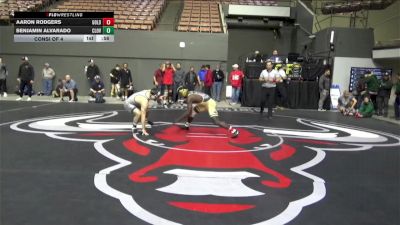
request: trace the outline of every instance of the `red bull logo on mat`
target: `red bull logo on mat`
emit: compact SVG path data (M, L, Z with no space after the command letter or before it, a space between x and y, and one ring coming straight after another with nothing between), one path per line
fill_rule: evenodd
M131 136L129 123L117 122L118 112L108 112L79 114L30 119L12 124L11 128L18 131L44 134L52 138L68 141L91 142L97 152L112 161L109 165L96 173L94 177L94 184L97 189L105 194L118 200L125 209L136 217L150 224L191 224L195 225L208 224L258 224L285 224L297 217L305 207L316 203L325 198L327 181L307 171L323 161L328 151L359 151L388 146L400 146L400 137L392 134L332 123L296 118L286 118L300 128L280 127L271 127L254 124L237 125L241 135L235 139L230 138L225 130L210 124L194 124L190 130L184 130L169 122L156 122L151 130L152 136L146 137L135 135Z

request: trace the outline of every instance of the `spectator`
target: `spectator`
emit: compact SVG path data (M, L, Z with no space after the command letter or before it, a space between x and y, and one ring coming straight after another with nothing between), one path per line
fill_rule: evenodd
M176 66L176 70L174 74L174 80L173 97L173 101L176 102L177 102L179 95L177 90L178 88L179 87L184 85L185 71L181 68L181 64L179 63L177 63Z
M200 82L198 77L193 66L191 66L189 71L186 73L185 78L185 84L189 91L194 91L196 86L198 86Z
M258 50L256 50L252 56L250 60L256 62L261 62L262 60L262 56Z
M357 100L350 94L348 90L344 90L343 94L338 100L338 108L341 113L346 116L349 115L349 116L353 116L355 113L355 107L357 103Z
M272 117L272 110L275 98L276 86L277 79L279 78L279 75L277 70L273 69L273 65L271 61L267 61L266 65L266 69L263 70L260 75L259 79L262 83L262 94L260 108L260 113L261 115L264 111L265 102L267 99L268 115L268 119Z
M355 116L358 118L367 118L372 117L375 111L374 112L374 107L372 102L371 102L369 97L367 96L365 96L363 101Z
M124 62L123 67L120 73L120 86L122 94L122 99L123 101L127 99L129 89L132 84L132 78L131 71L128 67L128 64Z
M60 90L62 90L64 86L65 82L65 80L59 79L58 80L56 87L52 92L52 96L55 97L53 98L60 97L61 93L60 95Z
M115 97L119 98L118 93L119 93L119 89L118 84L120 80L120 74L121 70L120 65L116 64L114 68L111 71L109 75L110 75L111 90L110 95L111 97Z
M27 101L31 101L32 91L32 85L34 82L34 70L33 66L29 63L28 59L29 58L25 56L21 58L23 61L19 68L18 76L17 80L20 84L19 88L20 92L19 93L20 97L15 100L19 101L22 100L22 99L24 92L26 86L27 88L28 96Z
M288 107L287 89L286 84L287 79L286 70L286 65L283 65L278 71L278 76L276 84L276 90L280 97L280 106L283 107Z
M165 68L165 64L163 62L158 69L154 72L153 81L154 84L157 88L158 92L163 94L164 91L163 80Z
M204 83L206 76L207 71L206 70L205 65L202 65L201 68L198 73L199 87L199 91L204 92Z
M372 102L373 103L375 112L377 111L377 106L376 99L378 92L380 83L378 79L375 74L372 73L372 71L365 75L365 79L367 92L370 97L370 99Z
M42 71L43 81L43 94L47 96L50 96L53 88L53 80L55 76L55 71L50 67L49 63L45 63Z
M364 98L366 94L366 88L364 76L363 74L358 80L356 86L356 87L353 91L353 96L356 98L357 102L356 108L360 108L359 107L363 100L363 96Z
M215 70L213 70L213 82L214 80L213 86L213 90L212 92L213 96L212 98L216 100L218 102L220 102L221 97L221 93L223 82L225 78L225 76L224 72L220 69L220 65L218 63Z
M244 76L243 72L240 70L238 64L234 64L232 67L233 69L230 73L229 78L232 88L231 104L234 105L238 103L239 101L240 94L242 83Z
M64 101L63 97L66 96L70 97L69 98L69 102L73 102L77 101L77 95L78 91L76 82L73 79L72 80L70 75L65 75L65 82L63 87L60 91L60 102Z
M398 73L397 76L397 81L395 85L395 92L396 98L394 104L395 118L396 120L400 120L400 73Z
M172 102L172 96L173 82L173 78L176 70L173 64L167 61L166 63L166 67L165 67L163 80L164 90L164 105L173 103Z
M6 66L7 65L3 63L3 59L4 58L0 57L0 97L2 96L7 97L7 85L6 83L8 75L8 71Z
M206 72L206 76L204 82L204 91L207 95L211 96L211 91L213 83L213 76L212 72L210 68L210 65L205 65Z
M91 85L94 80L94 78L96 75L100 75L100 71L98 66L95 64L93 59L91 59L88 61L89 65L87 66L85 66L85 71L89 86Z
M101 80L100 76L98 75L96 75L94 79L96 80L92 83L92 84L89 95L93 98L95 99L95 103L103 103L105 102L103 96L104 98L105 93L105 89L104 84Z
M318 104L318 111L326 111L323 107L325 101L329 95L331 84L331 79L330 74L331 76L330 69L328 68L326 68L324 74L320 77L319 82L319 88L320 96Z
M268 59L274 63L281 63L282 61L283 60L279 57L278 52L276 49L274 51L273 49L272 56Z
M378 116L382 116L387 117L388 115L388 105L391 93L392 86L393 86L392 82L388 73L385 73L381 81L380 80L380 85L378 90L377 101L378 107L377 105L378 111Z

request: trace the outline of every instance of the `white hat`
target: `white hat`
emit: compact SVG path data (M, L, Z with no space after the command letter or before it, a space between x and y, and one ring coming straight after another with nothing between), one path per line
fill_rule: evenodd
M240 66L237 64L232 65L233 68L238 68Z

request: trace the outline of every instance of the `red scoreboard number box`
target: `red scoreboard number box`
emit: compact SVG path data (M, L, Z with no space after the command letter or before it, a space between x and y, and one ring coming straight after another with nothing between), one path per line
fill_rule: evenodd
M114 18L103 18L103 24L101 25L106 26L114 26Z

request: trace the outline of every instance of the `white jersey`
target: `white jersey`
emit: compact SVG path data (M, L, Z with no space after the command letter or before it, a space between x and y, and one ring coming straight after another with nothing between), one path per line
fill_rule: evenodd
M267 69L265 69L261 72L260 76L265 82L262 83L262 87L267 88L271 88L276 87L276 83L277 77L278 79L280 75L279 75L278 71L274 69L269 72Z
M137 102L135 100L136 97L141 96L149 100L151 100L147 97L146 93L150 91L148 90L143 90L139 92L137 92L128 97L125 101L125 103L130 104L137 104Z

